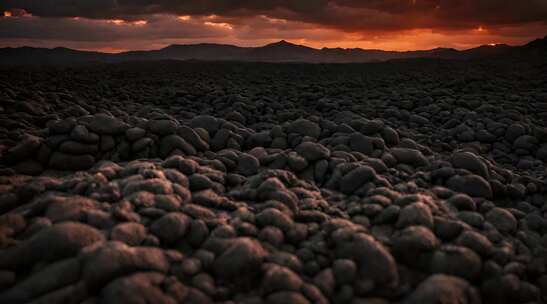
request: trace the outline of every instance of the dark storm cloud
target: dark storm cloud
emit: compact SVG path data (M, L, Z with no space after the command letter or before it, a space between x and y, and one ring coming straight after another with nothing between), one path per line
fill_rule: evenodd
M184 37L189 38L203 38L220 37L226 35L226 30L221 27L208 25L198 19L183 21L174 16L162 16L150 16L146 21L123 22L122 20L97 20L82 18L41 18L37 16L17 18L0 18L0 38L20 38L54 40L93 41L109 41L138 39L142 40L153 39L164 39Z
M173 43L215 42L245 45L259 45L281 39L286 39L313 46L383 48L403 50L444 46L463 48L489 43L521 44L535 38L544 36L547 32L547 0L301 0L0 0L0 14L5 10L4 17L0 17L0 46L29 44L42 46L69 45L91 49L101 47L120 49L129 48L151 48Z
M264 15L296 21L301 21L348 31L373 30L390 30L421 28L458 29L481 24L494 26L547 20L547 0L528 0L514 1L492 0L372 0L365 1L351 0L300 0L296 1L282 0L205 0L189 1L177 0L173 1L163 0L4 0L0 5L0 9L21 8L36 16L53 17L82 17L104 19L112 18L141 19L150 14L201 15L215 15L240 18L259 15Z

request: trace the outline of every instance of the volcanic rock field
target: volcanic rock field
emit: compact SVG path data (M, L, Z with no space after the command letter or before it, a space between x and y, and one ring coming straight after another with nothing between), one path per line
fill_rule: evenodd
M0 303L169 303L366 303L370 304L405 303L544 303L547 299L547 60L516 60L510 63L493 60L473 61L416 60L361 64L287 64L179 62L173 61L84 65L77 67L49 67L1 68L0 84Z

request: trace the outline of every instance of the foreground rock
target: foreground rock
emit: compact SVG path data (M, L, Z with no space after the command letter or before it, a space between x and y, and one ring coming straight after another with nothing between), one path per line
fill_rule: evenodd
M512 67L507 71L492 63L430 62L426 61L353 66L277 65L210 63L159 63L143 67L133 64L53 70L32 73L9 71L0 88L0 303L544 303L547 299L546 236L547 231L545 162L547 158L547 131L542 123L547 117L547 98L538 69Z

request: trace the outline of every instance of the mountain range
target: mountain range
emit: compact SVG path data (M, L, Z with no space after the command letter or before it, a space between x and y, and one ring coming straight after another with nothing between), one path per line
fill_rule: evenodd
M290 43L284 40L259 47L241 47L232 45L204 43L200 44L176 45L171 45L158 50L140 51L130 51L118 53L105 53L90 51L83 51L60 47L50 49L46 48L23 47L11 48L13 47L0 48L0 65L57 65L93 62L103 62L108 63L130 61L169 60L239 61L266 62L295 62L328 63L372 62L400 59L423 58L454 59L478 59L488 57L507 55L547 54L547 36L521 46L510 46L505 44L485 45L465 50L458 50L451 48L437 48L429 50L407 51L390 51L353 48L326 48L318 49Z

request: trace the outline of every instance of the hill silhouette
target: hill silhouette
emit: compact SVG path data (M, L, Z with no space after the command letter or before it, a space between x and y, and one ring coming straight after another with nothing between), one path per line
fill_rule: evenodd
M399 59L424 58L451 59L477 59L495 56L512 55L542 54L547 48L547 36L521 46L510 46L505 44L485 45L465 50L458 50L451 48L437 48L429 50L405 51L390 51L355 48L327 48L317 49L306 46L291 43L284 40L259 47L241 47L233 45L205 43L181 45L175 44L158 50L140 51L130 51L112 54L90 51L82 51L59 47L50 49L46 48L21 47L13 48L0 48L0 64L6 65L52 64L56 65L92 62L114 62L160 60L195 60L218 61L291 62L330 63L369 62Z

